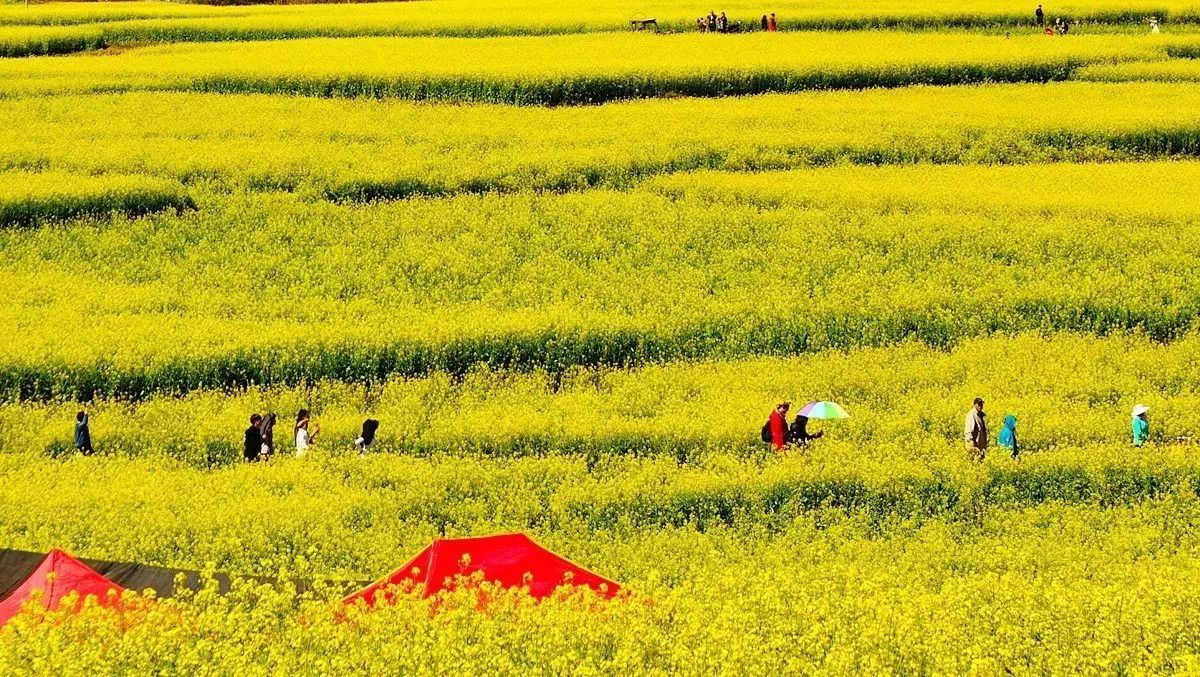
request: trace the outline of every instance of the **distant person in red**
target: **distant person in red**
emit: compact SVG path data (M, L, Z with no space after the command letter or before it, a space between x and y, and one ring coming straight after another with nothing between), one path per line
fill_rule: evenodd
M763 429L763 440L770 443L777 452L784 449L788 442L788 425L786 416L790 406L790 402L782 402L775 407Z
M776 32L777 28L777 22L775 13L770 13L768 18L767 27L768 32Z

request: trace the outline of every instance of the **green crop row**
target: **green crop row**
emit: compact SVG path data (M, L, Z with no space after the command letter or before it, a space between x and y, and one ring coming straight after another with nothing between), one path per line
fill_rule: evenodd
M0 228L25 227L86 216L101 216L113 213L119 213L134 217L162 210L182 210L194 208L194 203L184 188L176 182L156 177L109 175L94 177L74 175L56 172L32 173L18 172L0 172Z

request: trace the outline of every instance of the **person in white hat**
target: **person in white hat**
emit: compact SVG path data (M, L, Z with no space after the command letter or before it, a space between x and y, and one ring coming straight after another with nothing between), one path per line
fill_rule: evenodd
M1148 407L1140 404L1133 408L1132 431L1132 439L1135 447L1141 447L1149 440L1149 434Z

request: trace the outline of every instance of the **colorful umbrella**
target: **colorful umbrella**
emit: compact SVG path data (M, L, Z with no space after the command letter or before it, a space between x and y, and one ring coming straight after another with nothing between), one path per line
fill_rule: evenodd
M825 401L817 401L808 403L800 410L799 415L804 416L810 419L829 420L845 419L850 418L849 414L837 403Z

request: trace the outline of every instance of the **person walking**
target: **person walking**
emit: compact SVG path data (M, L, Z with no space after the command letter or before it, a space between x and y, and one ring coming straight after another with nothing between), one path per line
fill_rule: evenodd
M762 437L763 441L771 444L775 451L782 451L788 443L788 425L786 417L787 413L790 408L790 402L785 401L778 404L772 411L762 430Z
M966 415L964 430L964 437L967 449L973 453L978 461L983 462L989 442L986 424L986 416L984 412L984 401L978 397L974 399L972 408Z
M1041 4L1038 4L1035 13L1036 22L1039 27L1044 27L1045 23L1044 12Z
M296 452L296 456L300 458L304 457L314 441L320 430L318 424L311 424L310 420L311 416L307 409L301 409L298 413L294 430L295 434Z
M803 446L807 446L808 442L823 437L824 433L823 431L811 434L807 431L807 425L809 418L803 415L797 415L790 427L788 438L791 443Z
M1148 442L1150 433L1148 415L1149 407L1139 404L1133 409L1132 416L1132 441L1134 446L1139 448Z
M262 418L258 413L253 413L250 417L250 426L244 431L244 459L249 462L253 462L258 461L262 452L263 444L261 428Z
M272 457L274 450L273 432L277 419L277 415L273 412L267 414L262 420L259 427L261 440L260 455L260 459L266 461Z
M767 15L762 15L761 20L761 30L765 32L769 30L769 21Z
M1003 420L1002 428L998 436L997 441L998 446L1005 448L1010 450L1012 459L1017 460L1019 453L1019 447L1016 434L1017 419L1014 415L1008 414Z
M76 449L85 455L91 455L93 452L90 434L89 417L86 411L81 410L77 414L74 435L74 444Z
M767 30L770 32L777 32L777 22L775 13L770 13L768 19Z
M362 425L361 435L355 441L355 446L359 454L364 454L369 451L375 440L379 424L379 421L374 419L366 419Z

